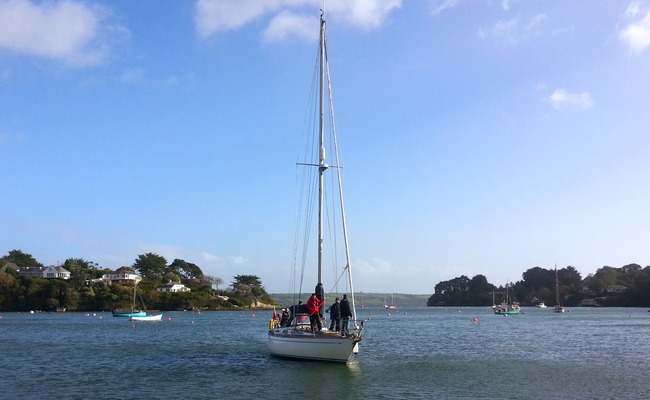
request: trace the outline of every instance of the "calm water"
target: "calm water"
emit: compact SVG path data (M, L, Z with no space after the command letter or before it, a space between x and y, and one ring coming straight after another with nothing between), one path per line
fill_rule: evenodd
M549 309L525 308L523 316L494 316L483 308L410 308L389 314L380 309L362 309L359 317L368 318L360 353L349 365L288 361L269 357L266 345L266 328L272 312L208 312L199 314L178 312L165 313L163 322L133 323L109 314L58 313L54 314L0 313L0 399L145 399L180 398L187 399L268 398L284 394L287 398L430 399L587 399L646 399L650 390L650 313L645 309L598 309L576 308L565 314L555 314Z

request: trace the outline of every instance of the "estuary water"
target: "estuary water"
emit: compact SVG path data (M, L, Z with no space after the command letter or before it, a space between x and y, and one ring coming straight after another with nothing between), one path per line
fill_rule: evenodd
M495 316L486 308L422 308L403 308L396 312L375 308L360 309L359 317L367 320L359 354L347 365L282 360L267 355L266 332L272 311L169 312L164 314L163 322L132 322L103 313L0 313L0 399L246 399L283 397L292 399L647 399L650 392L650 314L647 309L613 308L575 308L564 314L554 314L551 309L524 308L518 316Z

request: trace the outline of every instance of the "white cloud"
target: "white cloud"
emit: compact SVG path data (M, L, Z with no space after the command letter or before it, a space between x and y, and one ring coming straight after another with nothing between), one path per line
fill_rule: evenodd
M281 6L282 0L198 0L196 4L196 14L195 18L196 28L201 37L206 37L219 32L237 29L256 19L265 13L272 11Z
M362 27L366 29L372 29L380 27L384 22L387 15L393 10L401 7L402 0L338 0L327 3L327 11L342 15L347 17L349 23L353 25Z
M514 41L516 36L519 29L519 22L518 18L513 18L507 21L500 21L495 24L492 29L492 33L494 37L508 39L506 40Z
M441 14L445 11L454 7L459 3L459 0L443 0L442 2L437 0L433 0L435 1L432 1L430 7L432 15L437 16Z
M352 267L358 270L363 271L363 275L380 274L384 274L392 271L394 269L389 262L375 257L368 261L359 261Z
M538 26L542 25L548 18L546 14L539 14L532 18L531 18L525 28L525 31L530 32L534 32Z
M318 30L314 29L313 18L309 18L304 16L298 15L289 11L283 11L274 17L268 27L263 33L263 38L268 41L276 41L285 39L290 36L302 37L311 40L317 40L319 35Z
M549 97L548 99L555 108L558 109L570 107L586 110L594 106L594 101L592 97L588 92L578 93L573 94L561 89L556 89Z
M221 32L238 29L268 14L271 16L271 21L263 31L263 39L268 40L280 40L290 36L313 38L313 33L305 34L305 22L308 18L312 22L316 12L322 7L322 0L198 0L196 4L195 24L197 32L200 37L205 38ZM351 25L367 29L377 28L382 25L387 15L394 9L400 7L403 0L332 0L326 3L326 13L340 16Z
M213 264L218 266L233 265L243 265L248 264L250 260L242 256L229 256L225 258L206 252L202 252L200 255L201 259L207 263Z
M0 49L4 48L19 53L28 54L55 60L61 60L72 65L91 65L100 63L107 56L106 35L122 34L123 28L103 24L110 14L105 8L71 0L58 2L43 2L37 5L28 0L9 0L0 2Z
M201 252L201 256L203 260L210 263L221 264L223 260L221 257L205 252Z
M626 11L625 18L631 21L623 28L619 34L619 39L627 45L634 54L639 54L641 53L650 46L650 10L643 10L642 3L638 2L632 2Z
M540 34L540 30L548 18L547 15L542 13L534 16L527 20L522 22L519 17L514 17L506 21L499 21L495 23L491 30L492 37L511 43L515 43L520 42L529 38ZM486 37L484 30L479 30L479 37L484 38Z
M244 265L248 263L249 261L248 259L242 256L228 256L227 259L229 263L237 265Z

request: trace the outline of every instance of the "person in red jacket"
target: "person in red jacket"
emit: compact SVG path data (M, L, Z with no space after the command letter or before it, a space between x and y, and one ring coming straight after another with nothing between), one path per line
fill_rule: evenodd
M312 332L320 332L322 328L320 317L320 308L324 301L318 298L314 292L307 302L307 308L309 315L311 328ZM314 328L317 327L317 330Z

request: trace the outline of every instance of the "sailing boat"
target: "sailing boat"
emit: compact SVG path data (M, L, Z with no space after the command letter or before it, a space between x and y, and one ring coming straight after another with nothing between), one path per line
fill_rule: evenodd
M565 310L560 301L559 284L558 276L557 271L557 267L555 267L555 279L556 299L556 304L553 309L554 312L561 313L565 312Z
M394 294L392 294L392 301L390 305L386 304L385 297L384 298L384 306L386 309L390 309L394 310L398 308L397 307L394 303Z
M349 301L351 314L348 332L341 333L325 329L312 331L308 318L297 305L292 308L296 312L288 326L277 326L273 321L268 332L268 346L271 355L291 359L303 359L346 363L353 354L357 354L364 322L358 325L354 300L354 292L352 287L351 266L344 208L341 178L341 168L339 164L338 147L334 125L326 47L326 22L322 12L320 19L319 69L318 92L319 96L318 107L318 143L314 156L319 158L312 163L298 164L305 167L305 171L317 174L314 179L318 181L317 195L318 203L318 236L316 244L317 255L317 284L314 292L319 299L324 302L324 288L322 276L324 252L325 248L330 249L334 245L326 246L323 239L325 207L325 173L332 169L336 170L337 184L331 185L338 188L338 210L340 227L343 237L343 244L346 264L344 270L346 274L351 295ZM335 165L331 166L326 163L325 122L325 103L326 89L329 93L329 110L332 128L332 143L329 143L335 154ZM321 305L321 316L325 308ZM306 206L309 211L314 207ZM306 236L305 243L309 242Z
M129 321L161 321L163 314L148 315L147 311L136 310L136 301L137 285L137 281L134 285L134 290L132 306L130 312L127 310L123 310L119 311L117 310L113 311L113 316L128 317Z
M135 299L136 295L138 280L134 284L133 299L132 308L123 308L113 309L112 313L114 317L126 317L130 318L135 317L144 317L147 315L146 311L142 310L136 308L136 303Z
M496 306L493 310L496 315L514 315L519 314L521 309L518 303L511 298L509 292L509 284L506 284L506 294L505 298L500 305Z

